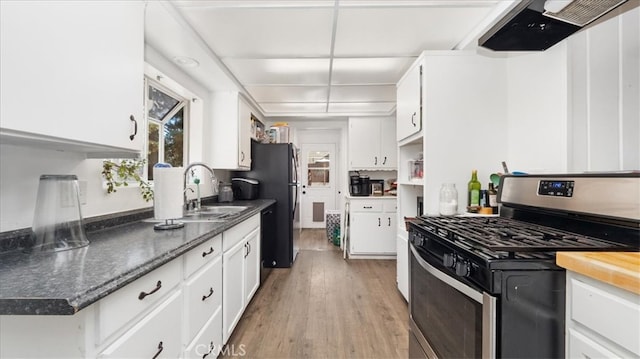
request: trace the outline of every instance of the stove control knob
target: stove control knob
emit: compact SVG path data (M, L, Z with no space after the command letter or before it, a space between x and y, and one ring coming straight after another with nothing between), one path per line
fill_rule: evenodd
M468 277L471 273L471 267L469 262L464 260L460 260L455 263L455 269L456 275L463 277Z
M445 253L443 256L443 265L448 268L454 268L456 264L456 257L454 253Z

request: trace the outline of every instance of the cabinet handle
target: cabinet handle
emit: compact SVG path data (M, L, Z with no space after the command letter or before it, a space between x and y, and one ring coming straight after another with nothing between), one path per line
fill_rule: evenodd
M134 133L128 137L130 138L130 139L132 142L137 134L138 130L137 121L136 121L134 116L132 115L130 115L130 122L131 120L134 124Z
M249 254L248 249L248 243L245 243L244 246L246 250L246 252L244 256L245 259L248 255Z
M156 285L156 288L149 292L150 293L140 292L140 293L138 297L139 300L143 300L146 296L153 294L158 291L161 287L161 281L159 280Z
M250 254L251 250L251 246L249 242L247 242L248 250L247 255Z
M372 206L363 206L364 209L372 209Z
M391 226L391 219L392 218L388 217L388 226Z
M387 160L387 156L385 156L382 164L385 165Z
M416 113L417 112L414 112L411 117L411 122L414 127L416 127L415 119Z
M156 359L160 354L163 350L163 343L161 340L158 345L158 350L154 356L153 355L152 359Z
M375 156L374 159L374 165L377 165L377 156Z
M244 161L245 157L245 155L243 151L241 151L241 162Z
M211 247L210 246L210 250L202 253L202 257L206 257L208 255L212 254L214 251L215 250Z
M208 298L212 296L210 295L212 295L214 291L212 287L210 287L210 291L208 295L203 295L202 297L202 301L206 300Z
M378 218L378 225L380 228L381 224L381 220L382 219Z
M210 344L209 348L210 348L208 352L204 354L203 353L202 359L205 359L208 355L212 353L212 352L215 347L213 341L211 341Z

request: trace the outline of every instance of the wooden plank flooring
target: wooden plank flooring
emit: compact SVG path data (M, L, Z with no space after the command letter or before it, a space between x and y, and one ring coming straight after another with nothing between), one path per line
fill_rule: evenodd
M242 353L247 358L408 358L408 305L396 288L396 260L343 260L341 250L328 242L324 230L304 230L300 243L300 251L292 269L274 269L256 294L228 342L227 355Z

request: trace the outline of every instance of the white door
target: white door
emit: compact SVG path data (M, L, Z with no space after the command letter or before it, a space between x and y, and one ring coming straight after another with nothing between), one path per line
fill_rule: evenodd
M336 190L336 163L335 144L329 143L327 144L302 144L300 154L301 176L301 222L302 228L325 228L325 210L333 210L337 207L335 206Z

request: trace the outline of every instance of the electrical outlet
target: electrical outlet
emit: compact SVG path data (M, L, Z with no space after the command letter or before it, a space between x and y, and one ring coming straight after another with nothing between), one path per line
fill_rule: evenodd
M87 203L87 188L88 184L87 181L80 180L78 181L79 187L79 200L81 205L86 205Z

